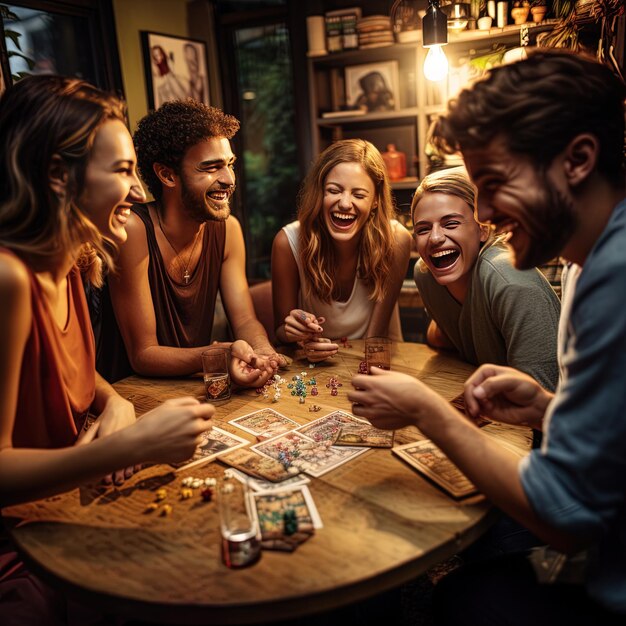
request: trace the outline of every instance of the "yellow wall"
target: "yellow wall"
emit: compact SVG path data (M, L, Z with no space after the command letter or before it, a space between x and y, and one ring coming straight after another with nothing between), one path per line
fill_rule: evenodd
M187 29L187 21L186 0L114 0L115 21L123 81L128 108L131 133L135 131L137 122L148 112L146 85L140 31L148 31L185 37L189 36Z

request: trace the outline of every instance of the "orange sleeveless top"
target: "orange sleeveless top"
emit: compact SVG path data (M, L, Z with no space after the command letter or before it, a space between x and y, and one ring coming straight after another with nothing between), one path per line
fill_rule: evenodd
M95 348L88 310L79 270L75 267L69 272L67 285L68 317L65 328L59 328L51 314L40 285L31 269L25 265L29 275L31 291L32 326L25 348L22 361L16 415L13 434L13 447L46 448L57 448L73 445L85 415L94 399L95 391ZM4 252L15 255L8 250L0 248Z

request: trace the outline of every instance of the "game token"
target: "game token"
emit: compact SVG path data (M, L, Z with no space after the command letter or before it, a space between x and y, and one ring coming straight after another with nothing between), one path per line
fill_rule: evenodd
M163 488L161 488L156 490L155 496L157 501L161 501L165 499L167 495L167 491Z
M173 509L171 505L166 504L162 506L161 512L161 516L166 517L164 516L169 516L172 512Z
M296 513L294 509L287 509L283 514L283 529L285 535L292 535L296 533L298 529L298 521Z

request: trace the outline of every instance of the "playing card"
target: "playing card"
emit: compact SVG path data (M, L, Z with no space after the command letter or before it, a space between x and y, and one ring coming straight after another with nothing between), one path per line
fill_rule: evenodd
M243 430L259 437L263 437L268 439L297 428L299 424L293 420L285 416L270 408L265 408L253 412L249 414L232 419L229 423Z
M333 444L335 446L346 446L388 448L393 447L394 435L394 431L383 430L366 423L358 424L344 424L341 428L336 439Z
M469 480L448 458L439 448L429 440L422 440L393 448L392 452L437 484L451 495L458 498L476 494L478 490Z
M309 478L303 474L299 474L291 477L279 483L271 482L267 480L252 477L247 475L243 472L236 469L230 469L230 475L241 482L245 484L254 491L274 491L278 489L293 488L293 487L306 484L310 482Z
M294 465L303 471L315 477L320 476L360 454L368 450L364 448L353 448L349 447L337 448L332 447L330 440L322 441L316 441L296 431L292 432L252 446L251 449L257 452L268 456L282 463L287 467Z
M192 458L182 463L171 464L179 471L196 465L214 460L215 458L224 453L244 446L250 443L249 441L231 433L214 426L209 430L205 432L201 435L202 441L196 450Z
M303 486L297 489L279 492L255 493L250 494L251 508L258 524L261 535L261 545L263 549L293 552L298 546L312 537L315 532L314 510L321 528L321 522L307 488Z
M477 418L473 418L467 413L465 401L463 392L450 401L450 404L466 416L470 420L480 428L487 425L493 423L488 419L480 414Z
M366 423L343 411L335 411L298 428L298 432L303 434L317 442L326 441L334 442L343 426L347 424L366 424Z
M299 530L309 530L322 528L323 524L308 488L304 486L268 492L257 492L251 494L254 505L252 509L257 518L263 539L283 534L283 516L286 511L293 510L296 515Z
M249 448L241 448L221 456L219 460L251 476L273 482L278 483L298 475L300 471L297 467L293 466L286 468L278 461L270 457L259 454Z

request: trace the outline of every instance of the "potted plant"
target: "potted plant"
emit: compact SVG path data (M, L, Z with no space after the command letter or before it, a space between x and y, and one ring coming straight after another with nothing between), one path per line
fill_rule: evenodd
M545 17L547 10L546 0L534 0L531 5L530 10L534 23L540 23Z
M516 25L520 25L526 23L529 13L530 8L530 4L528 0L516 0L513 4L513 8L511 10L511 15Z

